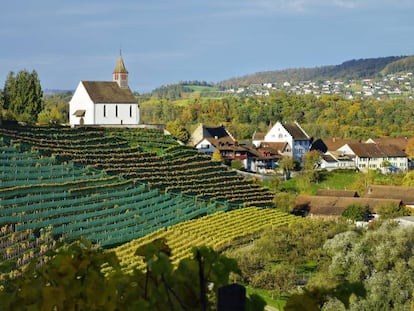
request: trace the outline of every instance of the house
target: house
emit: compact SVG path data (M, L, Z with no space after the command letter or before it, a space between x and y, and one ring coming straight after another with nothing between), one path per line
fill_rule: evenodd
M257 133L253 138L254 144L258 147L263 143L287 143L287 147L284 149L285 155L290 156L302 162L303 155L310 150L311 144L311 139L308 135L300 126L297 122L291 123L282 123L278 121L264 136L262 141Z
M249 170L260 173L267 173L273 171L276 167L278 162L281 158L281 155L284 151L287 146L287 143L262 143L259 148L256 148L254 144L250 144L250 152L251 150L250 156L248 159L248 167L245 168Z
M355 169L355 166L354 157L343 154L343 152L337 151L329 151L321 155L320 164L320 168L328 170L345 169Z
M222 125L218 127L208 127L201 123L200 123L198 127L195 129L190 138L190 144L196 147L200 152L211 155L215 149L221 146L223 148L231 146L236 146L237 142L229 131Z
M72 98L69 103L69 121L71 126L88 125L137 125L140 121L140 111L135 97L128 86L128 72L125 67L123 60L122 55L120 54L115 68L113 72L113 81L80 81Z
M381 199L385 198L392 199L397 199L402 201L404 205L414 208L414 187L402 186L398 186L376 185L371 185L363 195L363 197L368 198L374 198Z
M405 172L408 170L408 159L405 153L398 147L394 145L383 145L367 143L348 143L337 150L348 156L353 157L355 165L355 167L362 171L366 172L370 169L379 169L384 173L391 171L397 170Z

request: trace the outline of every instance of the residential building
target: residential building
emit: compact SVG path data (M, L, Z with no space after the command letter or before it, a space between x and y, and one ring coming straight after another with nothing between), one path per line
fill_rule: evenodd
M290 156L302 162L303 155L310 150L311 144L311 139L308 135L297 122L291 123L282 123L278 121L267 133L264 137L264 140L259 143L268 143L287 143L288 147L284 149L286 155Z
M355 163L355 167L364 172L366 172L370 169L379 169L384 173L395 171L399 171L406 172L408 169L408 159L405 153L398 147L394 145L384 145L368 143L350 143L343 146L338 149L344 155L352 157Z

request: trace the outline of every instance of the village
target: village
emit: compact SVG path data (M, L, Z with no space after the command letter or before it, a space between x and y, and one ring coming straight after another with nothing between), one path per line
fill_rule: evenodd
M283 91L290 94L301 95L314 95L319 97L325 95L342 95L345 99L364 98L374 98L379 100L383 98L390 98L398 97L412 99L414 95L414 83L412 71L405 73L388 74L383 77L379 78L364 79L360 81L350 80L298 81L300 82L286 81L279 83L270 82L261 84L252 84L247 87L230 88L225 92L255 96L269 96L271 91Z

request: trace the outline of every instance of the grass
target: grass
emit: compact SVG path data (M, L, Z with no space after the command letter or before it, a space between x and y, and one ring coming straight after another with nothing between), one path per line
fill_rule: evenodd
M280 296L276 298L274 296L271 291L262 289L258 289L250 287L251 286L246 286L247 295L256 294L258 295L266 301L267 305L268 305L277 309L281 311L283 310L289 298L289 296Z
M340 171L342 170L331 171L333 172L322 171L320 172L321 176L319 183L313 183L311 187L312 193L316 193L317 190L322 189L348 190L353 190L352 188L357 178L357 174L359 174L354 171L346 170Z
M357 179L358 173L351 170L338 170L330 172L324 171L319 171L319 181L315 183L311 183L310 185L306 185L306 190L300 176L292 178L286 181L282 181L277 187L277 191L295 193L299 194L305 192L311 194L316 194L317 190L322 189L349 190L354 190L353 187ZM262 184L268 188L273 189L271 185L267 182Z

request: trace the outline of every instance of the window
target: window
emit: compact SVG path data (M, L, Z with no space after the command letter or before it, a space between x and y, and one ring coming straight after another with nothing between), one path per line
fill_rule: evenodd
M132 118L132 106L131 104L129 113L131 118Z
M104 105L103 108L103 117L106 117L106 105Z
M115 116L118 117L118 107L116 104L115 109Z

